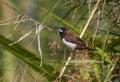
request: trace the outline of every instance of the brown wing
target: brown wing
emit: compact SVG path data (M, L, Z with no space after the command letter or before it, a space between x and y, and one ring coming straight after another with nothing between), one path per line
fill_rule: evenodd
M76 44L77 44L76 49L81 50L90 50L97 51L94 49L90 48L85 45L84 41L80 39L80 38L76 36L68 30L66 29L63 34L66 41Z
M64 37L66 40L66 41L77 44L78 45L85 46L85 45L84 41L80 39L80 38L76 36L71 33L66 34Z

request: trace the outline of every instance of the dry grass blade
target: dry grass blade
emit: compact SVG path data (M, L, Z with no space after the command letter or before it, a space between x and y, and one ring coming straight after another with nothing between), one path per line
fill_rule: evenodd
M25 17L26 16L21 17L21 18L19 22L16 22L19 20L20 16L21 15L18 15L15 23L16 25L13 30L16 30L18 26L20 23L20 21L22 21Z
M3 20L0 20L0 23L3 23L8 22L17 18L16 16Z
M88 5L89 13L91 13L91 0L87 0Z
M25 34L16 41L8 45L10 45L10 46L19 42L25 38L32 33L32 30L31 30Z
M95 11L96 11L101 0L98 0L92 12L91 13L91 14L88 20L87 21L87 22L80 36L78 37L82 38L88 26L89 25L92 18L95 13Z
M98 13L98 18L97 22L96 27L93 33L94 33L93 36L93 40L92 44L93 44L97 34L99 25L100 19L101 10L99 10Z
M78 9L79 8L77 7L74 9L73 13L72 20L74 20L76 16ZM80 5L80 1L77 1L77 2L76 6L78 6Z
M73 53L70 53L70 55L67 60L64 66L63 66L61 71L55 82L60 82L61 78L62 77L67 66L68 66L69 62L71 59L73 55Z
M12 24L15 24L27 21L31 20L33 19L24 19L26 20L22 20L15 22L3 23L0 24L0 26Z
M39 51L40 57L41 58L41 61L40 61L40 66L42 66L42 51L41 51L41 46L40 46L40 33L41 31L44 27L41 24L38 27L36 26L37 41L38 41L38 51ZM37 25L37 24L36 24Z

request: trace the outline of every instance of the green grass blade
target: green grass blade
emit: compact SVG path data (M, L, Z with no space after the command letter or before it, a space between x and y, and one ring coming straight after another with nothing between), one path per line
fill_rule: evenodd
M51 78L55 78L55 76L51 76L51 75L54 70L54 68L48 64L47 63L43 63L43 66L41 67L39 66L40 60L35 54L28 51L21 46L22 45L17 44L10 46L8 45L13 42L9 40L4 38L1 34L0 36L0 48L4 48L3 49L8 51L18 58L19 59L23 61L30 66L37 72L41 74L45 74L44 75L47 79L48 77Z

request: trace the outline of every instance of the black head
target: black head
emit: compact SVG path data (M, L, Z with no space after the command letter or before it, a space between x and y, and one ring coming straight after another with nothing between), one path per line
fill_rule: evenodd
M59 27L57 30L57 32L61 33L59 34L64 34L64 33L66 29L65 27Z

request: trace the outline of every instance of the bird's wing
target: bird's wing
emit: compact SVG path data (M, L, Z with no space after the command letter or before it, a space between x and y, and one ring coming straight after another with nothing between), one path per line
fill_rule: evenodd
M82 40L78 37L72 34L69 34L64 37L64 39L65 37L66 41L77 44L83 46L85 46L85 44L83 40ZM66 39L66 38L67 38L68 39Z

